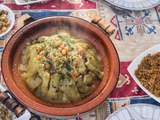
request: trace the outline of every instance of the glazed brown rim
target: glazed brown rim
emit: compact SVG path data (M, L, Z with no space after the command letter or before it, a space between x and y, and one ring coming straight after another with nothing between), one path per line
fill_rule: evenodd
M28 108L43 114L61 116L69 116L74 115L78 113L83 113L89 111L94 108L98 105L102 103L111 92L115 86L116 85L119 74L120 69L119 71L120 65L119 58L116 50L113 44L109 38L109 41L106 35L101 29L90 23L89 22L79 18L73 17L59 16L55 16L57 17L49 17L41 19L31 23L32 24L27 25L16 32L10 39L7 43L2 54L1 66L2 68L2 74L5 82L7 86L11 92L24 106L28 107ZM112 50L112 54L110 54L111 59L115 61L113 62L112 60L111 64L112 68L111 67L110 73L111 73L108 79L108 81L109 81L107 85L101 92L98 96L88 102L78 106L76 106L69 108L58 108L52 107L37 103L38 102L34 101L28 97L19 89L15 83L11 84L7 84L10 79L12 79L12 75L11 74L7 74L9 71L9 65L10 63L8 61L9 57L7 54L8 49L10 49L10 44L11 44L17 40L13 38L15 35L24 31L25 31L31 27L35 26L39 23L44 22L49 19L55 19L58 18L63 18L73 20L77 20L75 21L80 22L83 24L87 24L89 27L90 31L95 32L93 33L98 34L105 44L105 46L107 46L109 50ZM43 108L43 110L41 109L38 108ZM18 94L18 95L16 94L17 92ZM7 64L5 63L8 62Z

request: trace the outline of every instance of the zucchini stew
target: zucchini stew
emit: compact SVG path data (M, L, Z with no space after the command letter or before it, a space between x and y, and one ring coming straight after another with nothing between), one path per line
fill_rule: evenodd
M100 61L101 61L95 49L85 40L74 37L66 32L62 31L49 36L42 36L31 42L27 43L22 53L21 62L18 66L21 76L25 82L27 86L31 91L34 95L43 100L52 103L61 104L77 102L85 98L91 94L98 86L103 77L103 66Z

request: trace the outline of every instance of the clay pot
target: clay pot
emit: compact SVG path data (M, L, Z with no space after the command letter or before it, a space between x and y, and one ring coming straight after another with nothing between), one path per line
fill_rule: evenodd
M50 17L38 20L24 27L18 31L11 37L4 50L2 57L2 73L6 84L11 93L14 95L17 100L29 109L36 112L53 116L70 116L74 115L78 113L83 113L88 111L94 108L98 105L102 103L112 91L116 84L119 73L119 61L117 53L115 48L108 36L99 28L95 25L79 18L59 16L60 17ZM17 67L20 62L21 54L27 42L35 39L40 36L46 35L50 35L60 30L65 30L76 36L89 41L96 49L100 55L101 61L104 67L104 77L103 79L95 91L89 96L83 100L79 102L73 104L59 105L47 103L41 100L35 96L31 93L23 82Z

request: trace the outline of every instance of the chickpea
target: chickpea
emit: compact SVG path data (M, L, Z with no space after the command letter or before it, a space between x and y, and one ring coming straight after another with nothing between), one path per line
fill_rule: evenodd
M7 29L7 27L3 27L2 30L2 32L5 32Z
M60 46L62 43L62 41L57 37L58 38L54 38L53 40L56 47Z
M61 48L63 49L65 46L64 44L61 44L60 47Z
M36 47L36 51L39 52L41 51L41 48L40 47Z
M62 48L59 47L58 50L62 51Z
M68 53L69 48L67 47L64 48L67 50Z
M42 56L46 53L43 51L41 51L40 54Z
M8 22L7 20L6 25L9 26L10 24L9 20Z
M2 15L0 18L3 22L4 20L5 22L6 16Z
M41 56L37 55L36 58L37 61L40 61L41 60Z
M65 49L63 49L62 52L63 55L66 55L67 54L67 50Z

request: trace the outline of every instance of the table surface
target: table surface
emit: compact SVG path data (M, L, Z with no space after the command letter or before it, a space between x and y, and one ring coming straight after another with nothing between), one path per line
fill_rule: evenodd
M12 9L16 15L16 19L17 18L27 13L35 19L39 19L44 17L51 16L63 15L68 16L74 16L82 18L89 21L91 20L91 16L95 15L99 15L116 27L116 32L110 37L115 46L118 52L120 60L120 75L119 80L117 85L111 94L102 105L99 105L94 111L90 112L85 115L79 115L84 120L103 120L110 114L119 108L126 106L130 104L143 103L154 104L159 105L158 103L144 93L138 86L128 73L127 68L128 66L135 57L148 48L156 44L160 43L160 5L152 9L140 11L139 12L131 11L125 12L127 11L120 11L114 10L115 12L109 7L106 4L106 3L100 0L94 0L94 2L89 0L74 0L52 0L46 3L41 3L32 5L18 6L11 0L0 0L0 3L3 3ZM0 39L0 54L1 54L6 43L11 34L9 34ZM1 76L0 84L4 84L2 77ZM14 28L12 31L16 31L16 24ZM47 119L45 116L43 119Z

